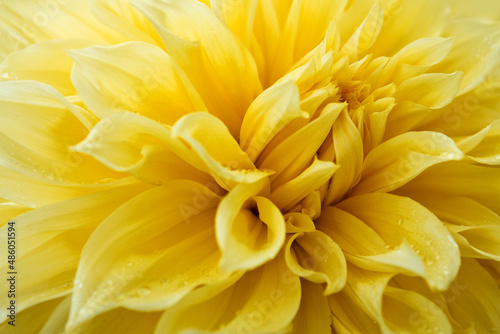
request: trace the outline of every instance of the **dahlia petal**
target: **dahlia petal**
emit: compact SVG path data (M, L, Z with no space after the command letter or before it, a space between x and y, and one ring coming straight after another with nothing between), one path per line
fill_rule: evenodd
M161 39L151 23L138 10L131 6L130 2L126 0L89 0L89 6L92 13L99 21L115 30L125 36L128 40L143 41L158 46L162 45Z
M318 221L317 228L330 236L341 247L345 254L347 260L361 268L381 272L395 272L413 275L425 276L426 269L423 261L410 246L406 238L396 241L396 245L391 246L389 241L384 240L385 234L375 230L367 224L353 215L336 207L328 207L323 212L323 216ZM352 236L354 229L356 232L355 240Z
M451 139L439 133L431 132L408 132L392 138L378 146L369 153L364 161L363 172L361 182L353 189L353 193L357 194L371 192L385 192L393 190L402 186L416 177L428 168L436 164L448 161L459 160L463 158L463 153L459 150Z
M474 165L466 163L454 162L449 162L436 165L423 172L420 176L402 188L397 190L397 193L405 196L412 197L412 193L426 194L429 193L439 194L447 196L463 196L472 199L489 208L497 214L500 214L500 203L497 198L500 198L500 169L489 166Z
M339 293L328 296L329 305L332 311L333 326L334 330L344 334L353 333L361 333L365 334L380 333L392 333L388 329L383 318L383 294L389 280L391 279L392 275L383 273L383 274L358 269L353 266L348 266L347 286Z
M397 333L412 332L422 332L447 333L452 334L453 330L444 312L435 304L430 300L415 292L388 286L384 291L383 310L384 319L387 325L390 330Z
M320 231L311 231L313 232L298 233L291 237L288 241L285 251L286 262L292 272L314 283L327 283L324 291L324 295L329 295L338 292L344 287L346 280L346 264L345 259L339 246L327 235Z
M97 46L81 50L72 50L70 54L76 62L71 75L71 79L78 93L88 108L99 118L103 118L113 113L127 111L135 112L166 124L171 124L187 113L206 109L200 97L181 69L171 59L163 50L150 44L139 42L128 42L120 45L108 47L101 47Z
M238 183L252 183L266 176L273 172L258 170L245 152L240 147L237 142L231 135L225 124L215 117L207 113L201 112L186 115L175 124L172 129L172 135L181 139L187 144L188 149L194 151L203 162L212 175L221 186L227 190L234 188Z
M268 168L277 172L269 177L273 183L273 187L277 187L292 179L301 173L312 161L315 154L330 131L333 124L341 112L345 108L345 104L329 104L325 109L322 115L296 132L280 143L269 152L264 151L257 161L258 168Z
M361 176L363 161L363 141L358 130L345 110L340 115L338 119L333 126L333 142L335 154L335 161L340 167L333 177L331 184L326 196L325 203L327 205L334 203L341 199L359 180Z
M491 165L500 165L500 147L498 144L500 140L500 122L498 119L481 131L474 135L461 139L457 144L458 147L472 159L480 163Z
M425 72L434 65L438 64L449 54L453 47L454 42L454 38L432 37L427 38L422 38L415 41L406 46L392 57L384 69L379 80L378 85L382 86L391 83L399 84L410 78L415 77Z
M498 303L500 299L500 288L495 281L484 268L479 265L474 259L464 259L463 263L457 276L455 289L443 294L448 300L448 308L452 318L464 328L474 328L476 333L493 333L498 331L498 324L500 324L500 307Z
M327 300L323 294L321 286L310 282L306 280L301 280L301 286L302 290L300 307L293 321L293 329L291 334L315 333L322 334L331 334L331 312Z
M365 52L374 44L380 32L383 25L383 21L384 13L379 1L376 1L363 22L344 45L342 48L341 52L347 55L350 61L354 62L363 57Z
M153 332L158 321L161 318L162 312L137 312L123 308L118 308L92 318L92 320L69 329L66 327L67 333L87 333L91 334L106 333L114 333L140 334L151 333Z
M410 101L431 109L436 109L441 108L449 104L457 94L462 81L463 73L459 72L456 72L451 74L435 73L423 74L406 80L399 86L394 96L397 100ZM390 118L391 119L393 113L391 113Z
M305 118L310 117L301 111L299 92L297 86L293 83L289 81L284 82L273 86L266 90L254 100L245 114L240 132L240 146L248 155L254 162L262 151L275 135L292 121L300 117Z
M25 310L16 313L15 327L6 322L11 320L7 316L3 316L2 320L2 324L0 324L0 333L11 333L13 328L15 330L22 327L23 334L38 334L40 330L44 325L44 324L50 316L52 311L57 307L60 302L61 302L62 298L57 298L33 306Z
M65 333L65 326L68 319L70 309L71 305L71 295L61 298L57 306L54 308L49 317L41 329L38 333L42 334Z
M275 8L278 14L280 10L285 10L282 15L286 15L286 20L280 30L279 40L276 51L271 59L271 82L275 82L292 68L293 65L321 43L329 27L331 22L336 16L346 6L347 0L336 1L320 0L313 3L305 1L293 1L285 6L290 6L289 9Z
M88 132L88 122L78 110L55 89L45 84L29 81L9 81L0 83L0 164L16 173L23 175L38 182L62 185L72 185L93 184L106 179L117 179L124 176L108 169L90 157L71 151L69 147L84 139Z
M467 0L454 0L451 4L451 8L452 10L451 15L455 17L476 17L482 19L496 20L500 20L500 4L495 0L478 0L477 5L471 6Z
M500 261L500 226L458 226L450 225L452 226L447 226L460 248L461 255L464 257L483 258Z
M443 36L456 36L456 40L453 48L447 58L433 68L434 71L441 72L445 72L464 71L464 78L460 90L459 95L466 93L478 86L484 79L491 70L498 66L498 57L500 53L500 24L476 19L453 20L443 32Z
M77 39L59 39L55 40L44 41L31 45L24 49L10 54L4 60L0 65L0 74L3 78L19 80L32 80L48 84L55 88L62 94L66 96L77 94L71 82L70 77L71 70L73 66L73 60L66 54L65 50L70 49L77 49L91 46L94 42ZM36 57L37 61L33 61Z
M227 26L222 23L209 8L195 0L171 1L147 0L149 1L131 1L134 5L149 18L161 36L167 51L174 61L180 65L202 98L209 111L223 121L233 135L237 135L245 112L252 101L262 90L254 60L250 53L236 37Z
M198 286L226 279L230 273L224 274L218 272L217 267L220 255L215 238L214 227L215 208L219 200L210 190L195 182L184 180L176 180L142 193L115 211L94 231L82 253L75 281L69 327L74 327L106 311L119 307L142 311L157 311L173 305Z
M286 233L294 233L311 232L316 230L315 224L311 218L307 215L301 212L289 212L284 216L286 223Z
M20 2L10 2L0 4L0 35L7 37L2 42L0 48L0 60L10 53L23 49L30 45L44 40L77 38L94 41L98 43L118 43L124 41L123 37L94 18L89 9L86 1L59 1L43 0L39 1L28 0Z
M10 202L4 202L0 203L0 226L2 226L17 216L22 214L30 210L30 208L16 203Z
M329 180L334 173L338 170L339 166L331 162L322 161L315 158L314 162L298 176L273 190L270 198L280 210L286 212L293 208L298 203L312 192L319 188Z
M202 332L207 333L249 333L253 332L264 333L279 333L291 331L290 325L300 305L301 291L299 278L288 270L282 256L273 261L245 274L240 280L223 292L209 300L198 304L185 306L181 304L169 309L160 320L156 329L156 333L169 333L173 334Z
M381 30L376 42L370 51L376 55L392 56L405 46L418 39L425 37L439 37L446 23L449 10L449 2L445 0L425 0L417 2L410 0L395 1L391 0L380 0L381 4L384 9L384 21L387 22Z
M229 2L224 0L216 0L212 1L212 9L222 22L225 22L230 29L247 48L249 47L252 36L253 25L258 2L257 0L243 1L245 0L234 0Z
M18 250L16 262L19 268L30 268L29 271L19 271L18 289L22 292L22 298L18 299L16 307L19 312L39 303L71 293L73 281L81 251L93 229L115 209L129 199L145 189L144 185L137 184L64 201L28 212L15 218L18 244L22 245ZM0 260L0 266L4 272L9 272L7 258ZM6 236L8 225L3 225L2 229ZM1 310L0 315L5 319L5 311Z
M124 178L119 180L88 185L58 185L51 183L40 181L17 173L5 168L0 167L0 183L3 185L0 188L0 196L14 202L25 206L29 208L35 208L57 203L67 199L74 198L115 188L132 184L138 181L132 177Z
M174 179L186 179L195 180L205 184L212 182L209 175L191 166L183 158L189 160L189 156L182 151L175 149L181 145L174 140L169 129L163 125L148 118L132 113L121 113L111 115L100 122L95 126L85 140L73 147L74 151L90 155L112 169L118 171L126 172L145 182L158 185Z
M379 254L392 252L393 263L402 268L408 267L406 255L398 259L398 254L407 255L409 250L402 248L391 251L390 248L400 246L406 239L425 266L425 273L423 277L433 290L444 290L454 278L460 265L460 255L458 247L447 230L438 219L427 209L411 199L389 194L375 193L352 197L338 204L337 207L349 213L358 218L379 234L389 246L383 250L379 250ZM329 228L332 232L328 233L335 241L335 224L333 220L327 221L323 224L329 224ZM370 260L377 261L377 256L371 256ZM323 212L324 219L328 219ZM416 270L414 274L420 273Z
M222 258L220 264L222 270L239 270L252 269L274 258L278 253L285 240L285 224L283 216L277 207L268 199L258 195L266 192L268 186L266 178L251 184L242 184L233 189L221 202L218 208L216 219L216 230L217 240L222 253ZM258 210L258 216L251 211Z

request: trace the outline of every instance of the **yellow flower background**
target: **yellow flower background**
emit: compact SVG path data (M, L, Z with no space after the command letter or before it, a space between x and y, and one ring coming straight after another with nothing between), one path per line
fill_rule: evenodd
M0 333L231 333L494 333L500 331L500 3L495 0L165 0L4 0L0 5L0 194L1 240L6 240L9 220L17 227L17 327L8 325L8 282L2 279ZM2 274L8 273L7 255L1 257Z

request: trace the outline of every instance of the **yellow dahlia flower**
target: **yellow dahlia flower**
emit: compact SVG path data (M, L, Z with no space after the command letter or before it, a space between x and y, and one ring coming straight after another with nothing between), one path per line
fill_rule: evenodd
M500 3L496 0L136 0L4 0L0 5L0 201L2 253L1 333L236 333L496 333L500 329Z

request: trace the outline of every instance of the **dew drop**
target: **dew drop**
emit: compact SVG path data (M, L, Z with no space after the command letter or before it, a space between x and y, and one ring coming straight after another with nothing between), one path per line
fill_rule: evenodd
M148 287L145 286L140 288L137 291L138 295L141 297L143 297L149 295L151 293L151 289Z
M399 224L397 225L402 225L403 221L403 219L398 219L397 223Z
M125 263L127 267L132 267L133 265L134 264L130 261L126 261L126 263Z
M169 281L169 279L167 278L162 278L161 280L161 284L167 284Z

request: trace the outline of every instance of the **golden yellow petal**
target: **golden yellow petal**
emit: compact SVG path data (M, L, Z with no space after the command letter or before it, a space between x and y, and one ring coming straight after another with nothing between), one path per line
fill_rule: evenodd
M285 240L285 224L283 216L277 207L268 199L259 195L265 195L268 187L268 179L263 179L254 183L238 185L222 200L217 210L216 223L217 240L222 252L222 258L220 264L222 270L239 270L252 269L274 258L278 253Z
M377 233L389 247L379 248L377 253L389 254L389 257L380 256L364 253L359 253L355 255L367 255L363 259L384 263L408 270L413 271L413 275L422 275L432 289L437 290L444 290L454 278L460 265L460 255L458 247L447 230L437 218L427 209L411 199L389 194L368 194L349 198L336 206L358 218ZM335 211L329 211L334 216L330 219L325 211L320 219L323 225L317 229L323 230L336 240L336 220ZM411 247L397 247L405 243L405 239ZM343 233L353 235L353 228ZM421 273L422 263L425 269L425 274ZM419 257L408 256L413 252ZM360 240L359 244L367 244ZM337 218L347 218L343 215ZM383 244L379 241L377 247ZM371 234L366 233L366 238ZM339 246L344 246L339 241ZM348 229L348 225L344 229Z
M293 120L301 117L308 118L301 110L299 92L295 84L286 80L285 82L273 86L266 90L253 101L245 114L240 132L240 146L249 156L252 161L256 161L259 155L278 132L288 125Z
M212 6L211 7L220 20L226 23L231 30L246 47L249 47L251 41L255 15L258 2L257 0L236 0L230 1L220 0L211 1Z
M260 168L268 168L277 172L270 176L273 186L276 187L294 178L298 175L311 163L316 152L329 133L334 122L337 118L341 111L345 108L345 104L330 104L325 109L320 117L305 126L286 139L269 150L269 152L264 151L257 161L256 165Z
M331 238L321 231L310 231L312 232L297 233L288 240L285 252L285 256L287 264L290 270L296 274L314 283L326 283L324 290L324 295L329 295L338 292L344 287L346 280L346 264L345 259L340 248Z
M327 299L323 294L323 290L320 285L305 280L301 280L301 286L302 290L300 307L293 321L293 329L291 334L315 333L322 334L331 334L331 313Z
M272 191L270 198L276 206L285 212L290 210L298 203L314 191L318 189L329 180L334 173L339 169L339 166L334 164L333 162L322 161L315 158L314 162L311 165L295 178L289 181Z
M371 192L385 192L393 190L402 186L410 181L431 166L444 162L449 161L459 160L463 158L463 153L459 150L451 139L439 133L431 132L410 132L402 134L387 141L378 146L367 155L364 161L363 172L360 183L354 188L353 193L357 194Z
M332 132L333 136L333 148L335 152L335 163L340 166L333 177L331 184L326 196L325 203L327 205L334 203L342 199L345 195L359 180L361 176L364 155L363 148L363 142L358 130L345 110L344 110L334 124Z
M54 309L56 309L63 299L64 298L56 298L36 305L20 312L16 313L15 320L12 324L7 323L12 320L2 314L2 318L0 328L0 333L5 334L9 334L18 331L21 327L24 334L36 334L40 333L40 330L51 315Z

